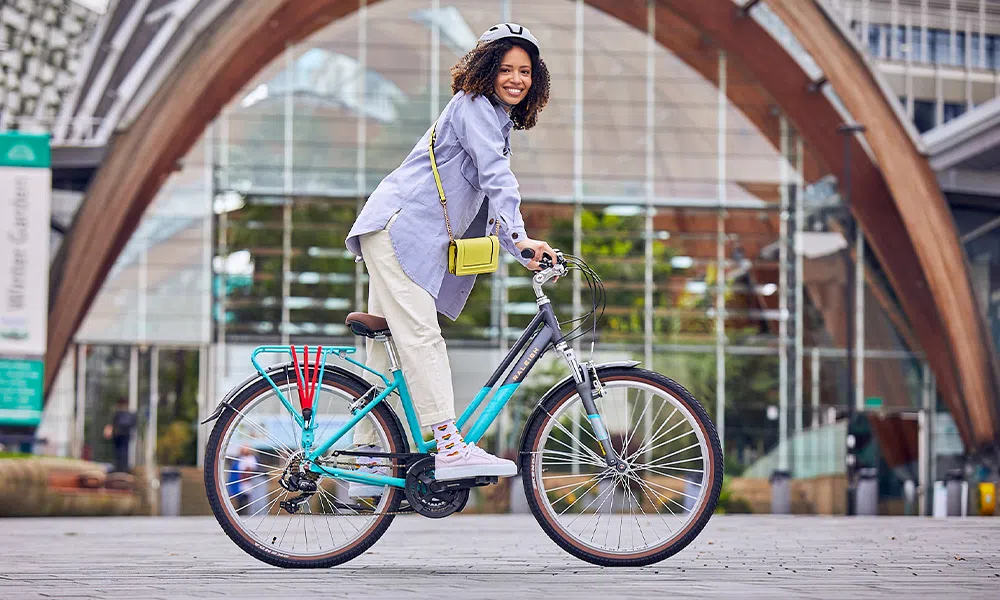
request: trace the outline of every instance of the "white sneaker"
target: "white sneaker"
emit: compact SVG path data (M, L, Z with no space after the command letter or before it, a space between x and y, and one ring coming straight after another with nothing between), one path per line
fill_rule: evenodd
M389 476L389 468L385 463L385 459L380 459L372 457L358 456L356 462L358 467L355 471L359 473ZM381 497L384 492L385 486L355 482L351 482L348 487L348 494L350 498L362 498ZM382 452L378 446L369 445L358 449L359 451L366 450L376 452Z
M435 480L449 480L469 478L480 476L509 477L517 474L517 467L514 462L494 456L472 443L466 443L465 447L452 457L439 452L435 455Z

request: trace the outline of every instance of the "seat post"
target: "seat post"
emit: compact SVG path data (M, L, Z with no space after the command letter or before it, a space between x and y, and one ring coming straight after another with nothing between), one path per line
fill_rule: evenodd
M383 334L379 334L374 336L375 342L380 342L384 344L387 354L389 362L390 371L396 371L401 368L398 355L397 350L391 337Z

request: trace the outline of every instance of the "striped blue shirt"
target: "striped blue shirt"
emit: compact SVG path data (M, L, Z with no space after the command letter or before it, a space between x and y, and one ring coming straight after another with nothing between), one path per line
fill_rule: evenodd
M439 117L436 134L435 157L446 197L449 216L455 238L478 237L493 233L499 218L501 245L524 265L528 262L519 256L514 244L527 238L521 213L518 183L509 165L509 133L514 125L503 107L482 96L469 96L460 91L452 98ZM410 278L434 297L439 312L454 320L464 308L475 281L475 276L457 277L447 272L449 238L429 159L428 147L430 132L430 127L403 162L378 185L360 212L346 240L347 248L361 260L359 236L383 229L394 214L400 213L389 231L399 263Z

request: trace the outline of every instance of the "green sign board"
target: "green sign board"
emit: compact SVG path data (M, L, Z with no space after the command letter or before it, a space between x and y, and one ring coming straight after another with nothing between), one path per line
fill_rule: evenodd
M876 397L869 397L865 398L864 405L865 409L871 410L875 410L883 408L883 402L882 398Z
M50 168L51 164L50 138L49 134L31 134L15 132L5 132L0 135L0 166L19 167Z
M0 358L0 425L37 426L41 419L43 402L43 360L10 359Z

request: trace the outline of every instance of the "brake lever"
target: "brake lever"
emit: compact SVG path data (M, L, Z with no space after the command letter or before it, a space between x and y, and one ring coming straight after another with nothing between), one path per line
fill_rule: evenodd
M535 271L536 273L546 269L552 268L554 265L551 258L548 254L543 254L543 257L538 261L541 268L539 271ZM526 248L521 251L521 257L531 260L535 257L535 251L530 248ZM557 264L561 265L565 265L566 263L565 259L561 251L553 249L556 254L557 260Z

